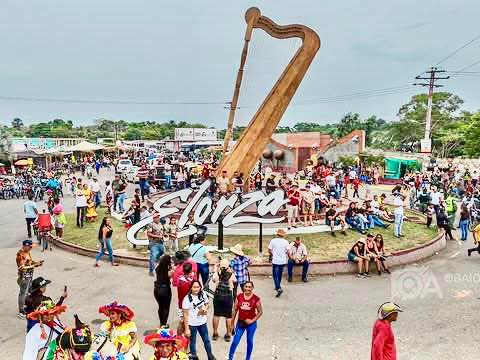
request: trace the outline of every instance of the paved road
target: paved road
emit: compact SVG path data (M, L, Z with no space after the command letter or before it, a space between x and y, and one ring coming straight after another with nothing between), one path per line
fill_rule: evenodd
M395 295L394 300L401 304L405 310L394 325L400 360L455 359L479 359L478 350L479 336L477 316L480 310L480 256L467 257L465 248L473 245L470 240L466 243L449 242L447 249L428 261L396 269L391 276L373 276L369 279L358 279L351 275L317 278L306 284L297 282L285 285L285 294L279 299L273 298L272 279L260 278L255 279L257 293L263 298L265 314L260 321L255 344L254 359L349 359L369 359L371 327L374 321L378 305ZM69 286L68 313L62 318L68 323L73 323L72 314L77 313L97 327L100 316L96 313L98 305L114 300L128 303L135 311L140 334L157 326L156 304L153 298L152 280L143 269L124 266L115 268L105 265L98 269L93 268L92 259L77 256L58 250L43 254L34 248L33 255L35 259L46 259L45 266L35 273L53 280L48 290L49 296L58 297L65 283ZM24 238L23 216L20 201L1 202L0 236L0 271L3 275L0 302L2 309L2 330L0 334L0 351L2 359L20 359L24 341L24 322L16 317L16 271L14 259L20 240ZM229 350L223 340L214 343L214 352L221 360ZM244 358L245 343L243 339L237 359ZM169 322L176 324L173 308ZM150 353L146 347L144 354Z

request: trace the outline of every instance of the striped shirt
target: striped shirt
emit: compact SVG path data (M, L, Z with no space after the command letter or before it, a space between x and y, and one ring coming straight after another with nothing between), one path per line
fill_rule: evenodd
M137 172L137 177L140 179L147 179L149 175L149 170L147 169L139 169Z

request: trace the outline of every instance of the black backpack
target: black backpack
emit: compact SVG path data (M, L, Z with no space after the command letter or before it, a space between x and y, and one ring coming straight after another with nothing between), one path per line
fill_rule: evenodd
M222 271L219 275L219 282L216 288L215 293L215 297L230 297L232 294L232 292L229 285L229 280L231 276L231 273L226 272L226 270L224 274L223 269Z

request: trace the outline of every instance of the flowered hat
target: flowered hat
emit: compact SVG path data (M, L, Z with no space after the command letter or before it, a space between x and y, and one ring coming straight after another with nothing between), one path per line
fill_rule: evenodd
M44 301L38 306L36 310L32 312L27 315L27 318L31 320L40 320L41 317L46 316L54 316L62 313L66 311L66 305L55 305L54 301L49 300L45 300L47 301Z
M110 313L114 312L122 314L127 320L131 320L134 316L134 312L126 305L118 303L119 302L114 301L114 302L101 306L98 311L103 314L107 316L109 316Z
M160 329L156 332L148 335L144 337L144 343L149 345L154 346L158 343L176 343L179 338L176 336L176 332L172 329Z

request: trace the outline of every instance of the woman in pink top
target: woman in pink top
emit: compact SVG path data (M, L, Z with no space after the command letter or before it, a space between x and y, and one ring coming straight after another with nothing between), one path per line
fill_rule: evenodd
M56 236L61 238L63 235L63 230L65 223L66 225L66 220L64 212L64 208L59 199L55 197L54 202L54 206L52 210L54 217L55 221L54 224L55 228Z

